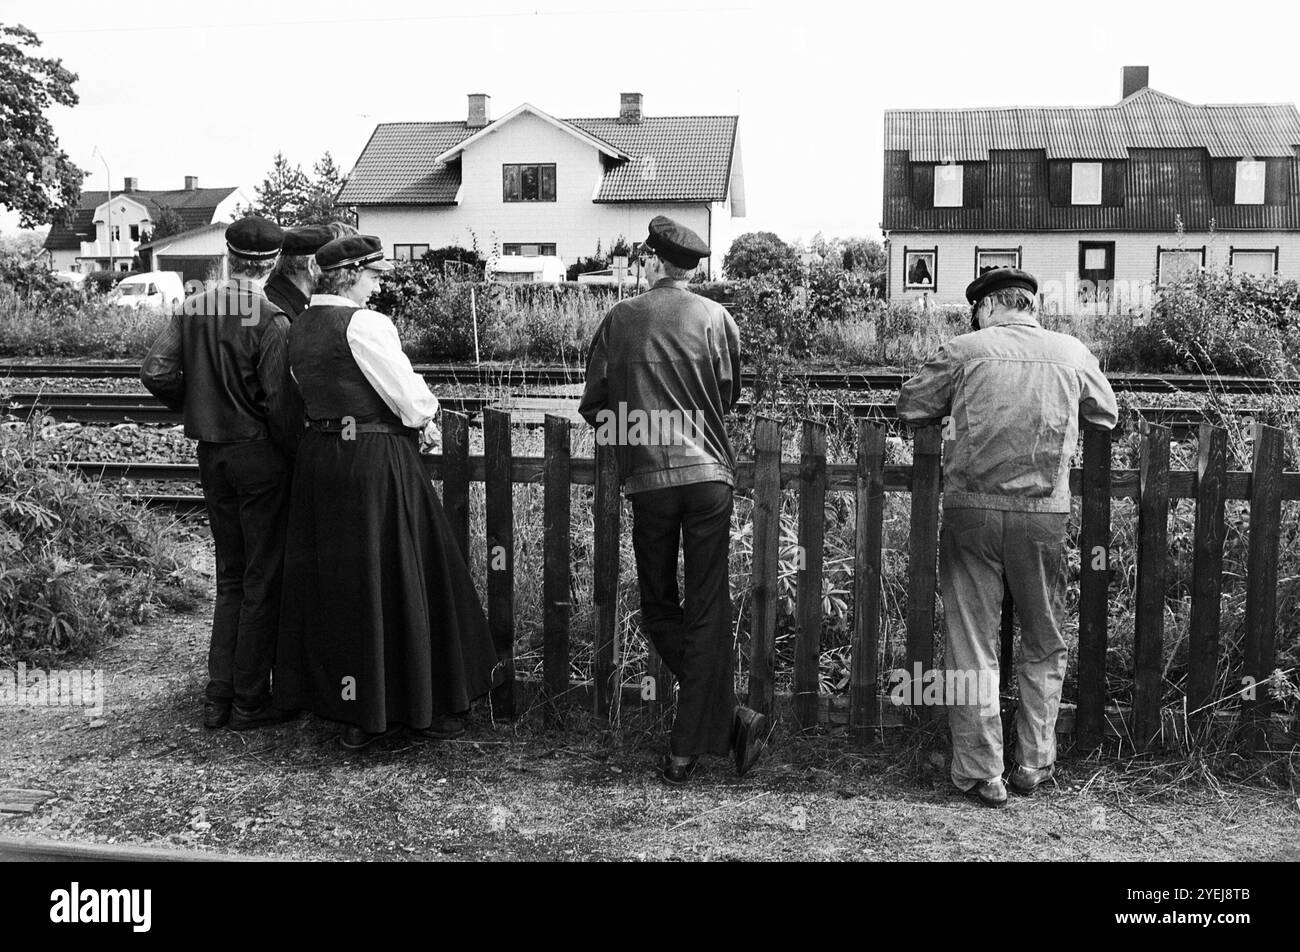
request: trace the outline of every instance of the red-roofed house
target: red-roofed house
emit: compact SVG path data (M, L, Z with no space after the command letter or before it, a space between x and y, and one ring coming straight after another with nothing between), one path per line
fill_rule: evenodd
M1294 105L1193 105L1149 88L1147 67L1124 67L1123 99L1116 105L1092 108L906 109L885 111L884 220L889 252L888 297L891 301L926 298L943 303L963 303L966 284L991 267L1018 266L1037 275L1047 308L1065 312L1141 309L1151 302L1153 287L1191 269L1229 265L1236 271L1300 279L1300 114Z
M43 246L51 255L51 268L61 271L129 270L137 253L150 239L154 224L165 208L175 211L188 232L219 222L233 221L237 206L251 204L249 197L238 187L199 188L197 176L185 176L185 188L172 190L140 190L134 177L125 178L123 190L111 194L104 192L84 191L68 225L53 225ZM224 252L224 239L218 231L215 237L204 244L203 253L221 256Z
M558 119L525 102L498 120L490 120L488 95L472 94L464 121L388 123L376 127L341 192L339 202L357 207L359 230L380 236L393 259L411 259L431 249L451 245L469 247L475 237L484 254L496 246L502 255L558 256L568 263L594 254L598 242L605 251L618 236L639 242L654 215L667 214L696 231L716 253L701 266L715 274L732 237L731 219L744 216L744 192L736 116L645 117L640 94L622 94L618 118Z

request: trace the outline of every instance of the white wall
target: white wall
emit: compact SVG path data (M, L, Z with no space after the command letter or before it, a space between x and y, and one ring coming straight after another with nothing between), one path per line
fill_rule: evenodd
M428 244L432 249L449 245L471 247L474 235L483 254L506 243L555 243L557 255L569 263L594 254L598 240L604 252L621 234L629 243L644 239L649 221L657 214L666 214L709 240L710 212L709 203L594 203L592 199L601 178L600 154L595 148L525 112L469 147L462 157L462 182L458 206L362 206L358 208L359 231L380 236L390 257L395 244ZM556 167L556 202L503 202L502 165L515 163L554 163ZM715 260L719 263L727 248L714 242ZM721 216L714 210L715 234Z
M890 234L889 296L891 301L928 299L937 304L965 304L964 289L975 277L975 251L1022 247L1021 267L1035 276L1044 292L1052 281L1068 300L1079 279L1079 245L1081 241L1115 241L1115 280L1121 292L1131 294L1133 306L1141 306L1141 295L1149 296L1156 274L1157 248L1195 250L1205 245L1206 267L1215 268L1227 265L1230 249L1278 249L1278 275L1283 279L1300 279L1300 232L1242 232L1188 233L1180 237L1173 233L1083 233L971 234ZM904 291L905 250L923 250L938 247L936 291Z

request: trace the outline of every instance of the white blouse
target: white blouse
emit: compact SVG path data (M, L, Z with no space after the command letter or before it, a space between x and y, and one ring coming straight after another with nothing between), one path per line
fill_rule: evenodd
M348 326L346 337L352 355L362 373L391 410L399 416L405 426L416 428L424 427L438 413L439 403L422 377L415 373L409 359L402 350L398 333L391 319L384 314L366 309L359 309L354 313ZM310 305L356 307L355 302L337 295L315 294L310 298Z

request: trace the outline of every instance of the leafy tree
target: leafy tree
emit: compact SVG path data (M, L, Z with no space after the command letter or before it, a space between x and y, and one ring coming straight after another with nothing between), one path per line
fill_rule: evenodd
M337 197L346 182L345 177L327 150L322 157L313 167L313 178L309 184L307 196L296 224L328 224L336 221L356 226L356 212L352 207L337 204Z
M180 234L186 230L185 224L179 213L170 207L163 207L153 223L150 240L154 241Z
M773 232L751 232L737 236L723 260L723 272L730 279L742 279L768 274L784 274L799 268L799 260L795 251Z
M0 204L19 213L21 227L29 228L56 220L66 222L68 210L77 204L84 175L61 148L46 113L52 104L75 106L80 99L72 87L79 77L62 66L62 60L36 57L25 51L42 45L35 33L21 25L0 25Z
M299 166L291 166L282 152L277 152L273 160L273 167L261 185L255 188L255 202L251 210L253 214L274 222L282 227L290 227L300 223L311 194L312 184Z

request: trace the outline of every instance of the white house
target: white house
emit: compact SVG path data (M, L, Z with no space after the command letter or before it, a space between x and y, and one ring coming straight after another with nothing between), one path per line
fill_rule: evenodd
M53 225L43 246L50 255L52 269L60 271L130 270L137 254L149 241L155 224L165 208L176 212L187 231L218 223L228 223L234 219L237 206L251 204L249 197L238 187L199 188L197 176L186 176L184 189L160 191L139 189L136 177L126 177L121 192L83 192L69 225ZM224 251L224 241L220 241L218 254Z
M632 244L643 238L650 218L663 213L696 230L717 254L700 265L714 275L732 237L732 220L746 214L736 116L649 117L643 114L641 94L623 93L617 118L557 119L526 102L493 122L488 95L471 94L465 121L388 123L377 126L338 197L340 202L357 208L359 230L380 236L393 259L411 259L440 246L478 247L483 256L557 256L569 265L622 237Z

